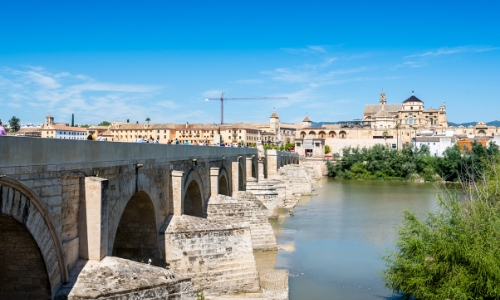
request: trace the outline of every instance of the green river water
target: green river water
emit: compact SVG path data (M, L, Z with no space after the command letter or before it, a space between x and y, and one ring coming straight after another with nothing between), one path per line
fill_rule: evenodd
M275 269L288 269L290 274L289 283L290 293L288 298L292 300L301 299L392 299L392 291L386 289L378 272L385 267L379 256L385 254L386 249L393 249L396 236L396 227L401 224L404 209L409 209L424 218L427 211L435 211L438 202L437 196L440 192L437 186L433 184L381 181L349 181L324 178L315 190L316 196L304 196L297 204L294 215L273 221L279 244L294 243L296 250L292 252L278 251L275 265Z

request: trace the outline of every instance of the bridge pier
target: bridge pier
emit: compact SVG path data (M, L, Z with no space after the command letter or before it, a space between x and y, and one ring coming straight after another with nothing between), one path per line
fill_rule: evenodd
M79 229L80 241L80 257L86 259L95 261L99 261L107 255L108 249L108 180L103 178L95 177L86 177L84 181L85 187L85 192L84 203L79 215L79 221L80 225Z
M184 210L183 197L184 199L183 190L184 172L182 171L173 171L171 172L172 180L172 185L173 215L176 216L180 216L183 214Z

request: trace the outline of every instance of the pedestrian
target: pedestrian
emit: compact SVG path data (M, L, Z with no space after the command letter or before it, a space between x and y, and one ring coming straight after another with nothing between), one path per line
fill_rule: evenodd
M93 135L93 131L89 131L89 135L87 136L87 140L94 140Z
M142 135L139 135L137 139L136 138L136 143L144 143L144 138L143 140Z
M99 133L98 136L97 141L105 141L104 136L103 138L102 133Z
M7 135L6 131L2 124L1 119L0 122L0 136L4 136Z
M179 142L177 138L175 140L175 144L178 145L179 145Z
M155 142L155 144L159 144L160 142L159 143L159 138L158 136Z
M153 144L154 142L154 140L152 136L150 134L150 137L148 141L148 143Z

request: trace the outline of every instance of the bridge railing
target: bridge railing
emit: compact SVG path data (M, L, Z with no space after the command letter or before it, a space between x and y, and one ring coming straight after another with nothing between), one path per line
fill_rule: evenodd
M87 163L98 162L143 159L181 159L230 156L236 156L257 155L257 148L251 148L198 146L153 144L125 143L106 142L83 140L72 140L3 136L0 139L0 167L10 167L55 164Z

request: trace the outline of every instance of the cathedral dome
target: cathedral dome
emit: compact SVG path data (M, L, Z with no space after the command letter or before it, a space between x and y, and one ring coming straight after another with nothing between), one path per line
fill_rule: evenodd
M419 102L423 103L423 101L417 98L413 93L412 91L412 96L407 99L404 101L403 102L403 103L414 102Z

